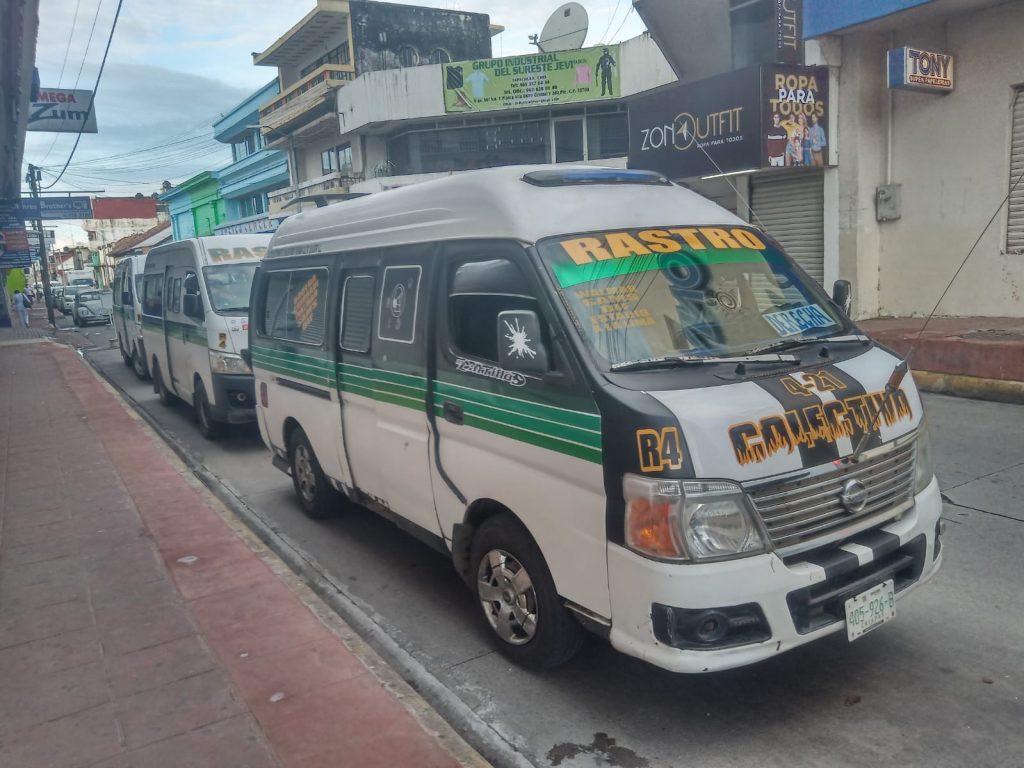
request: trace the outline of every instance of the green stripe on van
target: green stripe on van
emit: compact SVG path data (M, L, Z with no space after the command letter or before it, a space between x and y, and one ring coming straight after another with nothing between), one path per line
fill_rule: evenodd
M451 400L464 408L466 425L522 442L596 463L602 462L601 423L600 414L555 406L448 382L435 381L434 408L437 416L443 418L443 401ZM424 376L346 363L335 364L322 358L290 351L253 346L252 355L254 367L303 380L317 385L337 388L346 393L424 412L428 380Z

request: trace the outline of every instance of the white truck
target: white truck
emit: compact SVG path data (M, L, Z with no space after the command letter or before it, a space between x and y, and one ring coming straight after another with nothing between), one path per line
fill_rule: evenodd
M79 286L96 287L96 283L93 270L91 269L73 269L65 271L65 284L69 286Z

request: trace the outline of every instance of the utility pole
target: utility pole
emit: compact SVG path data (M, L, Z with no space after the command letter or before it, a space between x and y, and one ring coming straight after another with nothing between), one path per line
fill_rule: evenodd
M56 327L55 316L51 294L49 265L41 214L41 205L39 195L39 183L41 179L41 173L37 167L30 164L26 180L28 181L37 210L41 215L35 219L36 228L39 234L40 244L40 265L42 273L44 300L47 310L48 321L51 326Z

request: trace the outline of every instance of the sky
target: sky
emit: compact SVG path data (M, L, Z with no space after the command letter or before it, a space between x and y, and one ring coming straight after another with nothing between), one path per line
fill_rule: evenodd
M98 126L97 134L83 134L69 168L52 190L103 190L102 195L152 194L165 179L176 184L201 171L221 168L231 160L229 148L212 140L212 122L276 77L276 68L253 66L251 52L264 50L315 6L312 0L124 0L94 107ZM93 89L118 0L40 0L40 21L36 61L42 87ZM495 57L535 52L528 35L539 33L560 0L391 0L398 3L488 13L492 23L506 26L506 31L491 40ZM645 30L629 0L582 0L591 18L586 46L634 37ZM32 132L26 135L24 161L42 167L44 187L52 183L67 160L76 135ZM85 233L77 223L44 223L57 229L57 247L85 241Z

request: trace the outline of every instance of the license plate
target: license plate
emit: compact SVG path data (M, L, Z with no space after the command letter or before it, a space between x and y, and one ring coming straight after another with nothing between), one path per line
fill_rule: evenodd
M845 609L848 634L848 640L853 641L895 617L895 599L893 581L887 580L845 601Z

